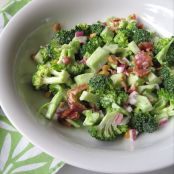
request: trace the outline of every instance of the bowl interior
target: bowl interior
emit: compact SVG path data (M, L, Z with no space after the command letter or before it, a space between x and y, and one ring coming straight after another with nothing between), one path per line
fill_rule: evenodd
M38 114L38 110L41 105L47 101L42 92L34 91L31 84L31 77L36 68L35 63L31 60L30 55L38 50L40 45L44 45L49 41L52 36L51 25L55 22L60 22L66 28L71 27L78 23L83 22L91 23L100 20L104 20L110 16L126 17L130 14L135 13L139 16L141 21L149 28L157 32L163 36L170 36L174 34L173 22L174 18L172 4L172 0L168 4L163 1L147 0L140 1L136 0L136 3L130 3L130 1L123 0L113 1L115 0L101 1L82 1L78 0L72 1L55 1L53 0L48 2L38 1L31 4L24 8L25 12L22 17L22 12L17 15L18 19L14 19L7 27L4 33L8 39L5 42L6 48L4 47L1 54L7 59L1 61L5 64L4 72L7 72L6 79L7 90L13 92L13 99L11 102L12 108L9 112L6 104L6 100L2 101L5 111L14 124L34 143L38 145L49 153L57 157L61 156L63 160L74 165L88 169L100 171L113 172L127 172L125 171L133 172L143 170L154 169L157 165L153 158L149 160L149 164L144 167L139 167L132 168L130 164L127 165L127 169L120 169L124 165L114 167L108 163L114 161L118 161L117 157L121 155L123 161L130 161L131 154L140 165L142 165L138 159L139 153L146 158L145 152L150 152L157 153L165 148L162 146L170 146L172 141L174 118L163 128L152 134L145 134L139 137L135 143L131 143L122 139L112 142L100 142L90 137L86 130L82 129L70 129L63 127L57 123L48 121ZM15 27L10 35L5 34L12 31L11 26ZM162 163L162 159L155 159L160 163ZM101 166L105 163L107 163L104 168ZM129 6L125 5L129 2ZM171 155L170 159L174 159ZM13 26L16 21L16 26Z

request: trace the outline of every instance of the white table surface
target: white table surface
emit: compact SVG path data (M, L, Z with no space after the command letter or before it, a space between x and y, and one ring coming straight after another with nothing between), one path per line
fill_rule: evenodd
M100 173L85 170L78 168L68 165L66 165L56 174L98 174ZM174 174L174 166L173 166L163 169L151 172L145 173L141 173L144 174ZM9 0L0 0L0 9L5 3Z

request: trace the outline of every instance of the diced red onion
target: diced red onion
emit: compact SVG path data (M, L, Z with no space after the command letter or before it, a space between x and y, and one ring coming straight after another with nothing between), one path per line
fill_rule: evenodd
M159 126L163 126L164 125L168 122L168 118L162 118L159 122Z
M121 73L124 72L126 66L123 64L117 67L117 73Z
M87 39L87 36L80 36L75 38L82 44L86 43Z
M129 132L130 137L129 135L131 141L135 141L137 137L138 133L139 132L135 129L130 129Z
M82 31L78 31L76 32L75 33L75 37L77 37L84 36L84 32Z
M129 95L128 102L129 103L132 105L135 105L137 101L137 97L138 93L135 91L134 91Z

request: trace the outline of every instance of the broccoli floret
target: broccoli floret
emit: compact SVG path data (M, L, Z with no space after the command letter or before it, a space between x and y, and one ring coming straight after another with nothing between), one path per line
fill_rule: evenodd
M72 64L68 65L66 69L71 76L76 76L80 74L84 73L84 72L86 68L86 66L84 64L76 62L75 62Z
M115 117L119 114L121 113L115 112L110 112L112 113L107 113L103 118L99 125L95 126L91 126L89 129L89 132L91 136L99 140L108 141L114 140L117 136L122 134L126 132L128 130L128 126L126 125L118 125L114 123Z
M156 58L160 64L164 65L165 64L169 64L167 65L172 66L173 62L174 62L173 58L174 54L174 38L172 38L169 43L162 48L160 52L156 55Z
M172 44L170 46L166 55L166 60L168 64L168 65L172 65L173 67L174 63L174 42L172 42Z
M55 62L52 66L51 64L52 69L53 69L60 72L60 71L65 70L66 70L66 65L62 63L57 64L57 61L55 65Z
M114 38L114 42L116 43L121 47L127 47L129 42L130 41L132 36L132 32L129 30L125 29L122 29L118 30L118 31L115 37Z
M126 28L127 29L132 30L130 31L134 31L138 29L137 26L137 22L136 21L132 21L130 22L129 22Z
M123 91L119 89L115 89L117 90L110 90L106 92L100 97L100 103L102 107L106 109L112 107L113 102L114 103L118 103L116 104L120 105L124 103L128 100L128 95Z
M103 75L96 75L90 79L89 82L89 90L94 93L98 94L102 94L106 92L106 90L110 90L114 88L113 87L112 80L109 78Z
M155 55L159 53L171 40L170 38L161 38L157 40L154 44L154 53Z
M158 126L158 123L156 119L155 115L151 114L153 113L148 113L139 112L135 113L134 112L134 116L133 114L130 120L130 127L137 130L140 133L146 132L147 133L151 133L157 130Z
M61 53L61 49L59 44L56 39L52 39L48 45L47 46L47 53L50 58L55 59L59 58Z
M60 72L57 71L51 68L50 68L46 65L39 65L37 70L33 76L32 79L33 86L37 89L40 89L42 86L52 84L58 84L67 83L69 79L69 75L67 71L63 70ZM51 76L52 75L54 76Z
M49 60L49 55L48 54L47 47L41 47L35 56L34 59L38 64L43 64Z
M92 33L96 33L97 35L101 35L100 34L103 30L105 27L102 23L98 22L98 23L90 25L90 32Z
M75 30L73 29L69 30L63 30L59 31L55 34L55 38L58 42L59 44L64 45L62 44L67 44L74 38L75 34Z
M101 47L105 44L104 43L101 37L97 36L95 37L94 37L90 39L89 40L88 42L81 47L80 52L80 53L82 56L83 57L86 53L91 54L99 47Z
M143 29L137 29L136 31L135 29L133 36L133 40L134 40L136 44L138 44L142 42L147 42L151 41L152 38L151 33Z
M87 110L83 111L84 116L85 114L85 119L83 123L84 126L92 126L98 123L99 122L101 117L100 118L100 113L98 112L94 112L91 110Z
M85 23L81 23L75 26L75 31L83 31L84 33L84 35L89 35L90 33L90 25L89 25Z
M167 118L167 119L172 116L174 116L174 94L167 91L168 90L162 89L159 91L158 92L158 98L159 96L158 100L154 106L154 111L153 111L156 115L156 117L158 121L163 118Z
M163 66L160 72L161 74L162 80L163 78L163 83L164 87L168 92L173 93L174 93L174 74L170 68L166 66Z

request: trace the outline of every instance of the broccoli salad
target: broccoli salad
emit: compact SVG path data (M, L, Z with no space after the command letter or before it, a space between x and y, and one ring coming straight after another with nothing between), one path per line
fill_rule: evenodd
M43 91L46 97L50 99L50 102L43 105L38 111L49 120L55 120L64 126L78 128L86 127L90 135L96 139L105 141L114 140L118 137L122 136L134 140L140 133L151 133L155 131L165 124L174 114L174 37L168 38L162 38L153 32L145 28L143 24L138 21L137 17L133 14L125 18L110 17L104 22L99 21L93 24L80 23L71 29L61 29L60 23L53 26L54 36L47 45L41 46L39 50L33 57L33 59L37 65L37 69L32 78L32 84L35 89Z

